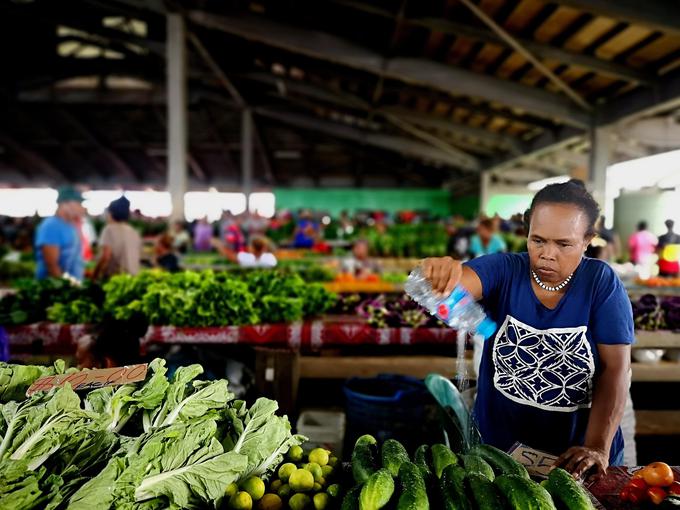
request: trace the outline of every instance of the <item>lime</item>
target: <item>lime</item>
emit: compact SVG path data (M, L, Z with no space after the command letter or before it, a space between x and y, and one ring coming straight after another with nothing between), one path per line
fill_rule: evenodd
M322 486L325 486L326 484L326 479L322 477L316 482Z
M235 483L231 483L226 487L225 491L225 495L228 499L239 491L239 486Z
M277 493L280 497L285 499L289 497L292 491L290 486L288 484L284 484L278 489Z
M317 510L325 510L328 506L329 500L329 496L324 493L319 493L314 495L313 499L314 509Z
M313 489L313 492L320 492L322 489L322 485L319 483L314 483Z
M290 448L288 452L288 458L293 462L298 462L302 461L304 453L302 448L298 445L295 445Z
M291 474L298 469L296 465L291 463L284 463L279 469L278 474L281 481L286 482L289 480Z
M253 502L251 497L248 493L244 491L240 491L232 496L229 501L229 507L234 510L251 510Z
M298 469L290 475L289 482L291 489L296 492L306 492L312 490L314 485L314 478L313 474L309 471L304 469Z
M255 502L262 498L265 492L265 484L259 477L255 476L251 476L244 481L241 485L241 489L247 492Z
M312 462L311 462L303 466L305 467L303 468L313 474L314 480L318 482L323 476L322 468L319 464Z
M327 489L327 492L330 496L334 498L338 498L341 494L342 493L342 489L340 485L338 484L332 484L334 485L330 485Z
M277 492L279 488L283 485L283 482L281 480L277 479L277 480L272 481L270 485L270 490L275 493Z
M338 462L339 459L335 456L330 456L329 459L328 465L335 467Z
M321 466L327 465L329 461L329 451L322 448L316 448L310 452L309 457L309 463L316 463Z
M283 506L282 500L278 495L269 493L263 496L260 500L257 506L257 510L281 510Z
M333 467L329 466L331 465L325 465L327 466L322 466L322 473L323 477L327 479L328 478L332 475L333 471Z
M302 494L294 494L290 499L288 503L290 510L303 510L308 507L311 501L308 495Z

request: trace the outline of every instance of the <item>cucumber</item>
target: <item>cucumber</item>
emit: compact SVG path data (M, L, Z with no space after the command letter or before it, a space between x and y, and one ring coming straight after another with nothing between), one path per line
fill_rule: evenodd
M411 461L406 450L402 444L398 441L393 439L388 439L383 443L381 453L382 467L388 469L395 479L399 474L399 471L402 463Z
M486 477L479 473L472 472L466 475L466 482L470 492L478 510L504 510L504 505L502 496L494 484Z
M425 476L432 473L430 467L430 463L428 460L429 452L430 448L429 445L422 445L416 449L414 456L414 463L420 468L423 473L423 476Z
M394 481L390 472L386 469L380 469L371 475L363 486L359 498L359 506L360 510L379 510L388 504L394 493L395 488Z
M425 483L420 468L408 461L401 464L398 475L401 489L401 495L397 505L396 510L429 510L430 507Z
M660 510L676 510L680 509L680 496L671 495L666 497L659 507Z
M465 472L463 468L459 466L451 464L444 469L440 482L440 486L444 510L472 510L473 507L466 494L465 487Z
M458 461L457 456L446 446L442 444L434 444L431 448L432 465L434 474L439 478L441 478L443 472L446 467L450 465L457 465Z
M497 477L494 482L513 510L556 510L555 504L547 490L540 485L526 478L516 475L502 475Z
M376 455L377 441L372 435L363 435L357 439L351 458L352 469L353 477L357 483L365 483L371 475L377 470Z
M567 510L595 510L593 503L587 492L580 483L575 480L568 472L561 468L554 468L550 473L545 487L555 501L559 501Z
M525 467L512 458L511 456L501 450L490 445L478 445L470 450L470 454L478 455L488 463L493 469L496 475L514 475L529 479L529 475Z
M359 510L359 499L362 488L362 485L357 485L349 490L344 497L341 505L340 510Z
M462 456L464 466L467 473L477 473L487 478L488 480L493 481L495 477L495 475L492 468L481 456L469 454Z

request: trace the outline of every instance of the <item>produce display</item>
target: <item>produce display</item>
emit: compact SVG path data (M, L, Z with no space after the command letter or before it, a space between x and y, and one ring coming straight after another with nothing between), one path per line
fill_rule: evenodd
M449 236L445 225L437 223L424 223L422 224L398 224L390 226L383 232L373 229L365 229L360 232L359 237L366 239L369 244L371 254L375 256L390 257L430 257L447 255L447 245Z
M653 277L648 279L640 279L636 280L636 284L644 286L653 287L680 287L680 278L657 277Z
M5 260L0 260L0 282L9 282L21 278L29 278L35 276L36 264L31 260L21 260L17 261Z
M594 510L594 505L588 492L568 473L559 467L552 470L547 480L539 484L531 479L525 468L506 453L488 445L475 445L465 454L456 454L443 444L421 445L411 458L399 441L388 439L380 445L373 436L365 435L357 439L352 455L352 474L356 485L346 493L341 510L378 510L384 508L403 510L443 509L448 510L554 510L558 508L573 510Z
M623 489L620 494L620 498L621 502L628 503L635 507L648 503L655 505L662 505L663 508L680 508L680 482L676 481L674 475L673 471L669 465L662 462L655 462L646 466L635 473L633 477Z
M370 326L378 328L392 327L397 328L401 327L414 328L420 327L435 328L446 327L444 323L438 320L405 294L385 294L366 296L357 293L340 295L335 306L332 310L337 313L355 315L365 318Z
M164 325L198 327L292 322L323 313L334 305L336 297L318 283L309 283L296 273L254 270L235 274L212 271L169 273L151 269L136 276L124 275L114 276L102 286L92 282L86 282L81 286L76 286L65 280L49 279L41 281L23 280L17 284L17 292L0 300L0 324L25 324L46 320L66 324L83 324L99 322L106 314L118 320L126 320L140 315L153 325Z
M651 294L645 294L638 299L632 302L635 325L636 329L654 331L661 329L676 330L680 330L680 296L663 297L659 298Z
M286 454L305 440L302 436L293 435L287 418L276 415L278 404L262 397L248 407L244 401L234 400L226 380L203 381L198 379L203 370L199 365L181 367L168 379L164 360L156 359L150 364L145 382L97 389L81 397L68 385L22 399L7 400L22 394L29 385L43 374L62 369L63 365L50 368L3 365L0 369L2 404L0 411L0 509L106 509L217 508L224 504L236 509L249 509L248 500L264 499L264 482L278 469ZM323 461L328 456L313 452L310 461ZM259 508L278 508L261 504Z

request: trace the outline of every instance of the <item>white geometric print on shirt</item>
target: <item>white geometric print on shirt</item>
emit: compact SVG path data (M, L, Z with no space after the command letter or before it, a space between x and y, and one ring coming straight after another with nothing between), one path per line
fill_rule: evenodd
M492 356L494 367L494 387L508 398L519 403L550 411L571 412L581 408L590 407L592 398L592 382L595 371L594 357L586 335L587 327L557 328L542 330L536 329L508 315L495 337Z

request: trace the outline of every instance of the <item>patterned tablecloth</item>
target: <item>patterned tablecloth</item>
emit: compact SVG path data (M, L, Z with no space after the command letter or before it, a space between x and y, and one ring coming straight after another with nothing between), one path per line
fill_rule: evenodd
M456 344L456 331L445 328L374 328L362 323L352 322L329 322L320 320L311 322L235 327L190 328L169 326L150 326L142 341L143 346L155 343L166 344L241 344L311 350L332 346L389 345L393 346L418 344L423 345ZM11 349L23 351L40 348L48 352L71 352L78 338L88 332L88 325L61 325L50 323L39 323L23 326L7 327Z

